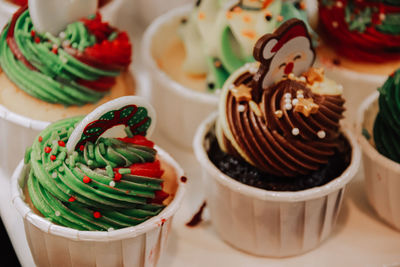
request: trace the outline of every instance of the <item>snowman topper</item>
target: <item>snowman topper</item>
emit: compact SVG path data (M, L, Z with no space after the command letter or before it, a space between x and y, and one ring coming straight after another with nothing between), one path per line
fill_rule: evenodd
M155 126L155 110L143 97L135 96L125 96L110 101L98 107L90 113L76 126L69 139L66 145L68 152L71 153L76 150L82 150L87 142L95 143L101 136L105 136L115 138L131 137L137 135L150 136Z
M303 21L296 19L290 19L284 23L273 33L262 36L256 43L253 53L254 58L261 63L256 75L253 77L254 85L254 89L257 93L267 89L276 82L284 78L287 78L289 74L293 73L296 77L305 72L313 65L315 58L315 52L313 47L311 38Z

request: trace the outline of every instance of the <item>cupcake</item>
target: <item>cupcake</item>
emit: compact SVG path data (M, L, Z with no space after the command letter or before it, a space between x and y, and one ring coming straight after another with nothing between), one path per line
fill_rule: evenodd
M322 69L312 67L315 55L311 40L304 23L295 18L284 23L272 34L265 35L258 40L254 49L254 56L258 62L242 67L231 75L225 83L221 92L218 113L212 115L202 123L197 132L194 143L195 154L204 171L203 176L206 189L207 204L210 208L211 220L221 238L236 248L255 255L277 257L291 256L303 253L316 247L331 234L339 212L346 184L353 178L359 168L360 152L350 131L341 128L340 123L344 109L344 102L341 86L326 77Z
M145 137L153 130L155 115L151 106L141 98L132 96L115 99L101 106L85 117L73 117L54 122L41 132L26 153L24 162L17 169L12 179L12 201L23 218L27 240L35 263L39 266L87 266L101 263L110 266L155 266L165 245L172 218L181 201L184 188L181 178L183 172L177 163L165 152Z
M135 93L135 82L128 68L131 61L131 44L127 33L119 30L102 21L100 13L95 13L86 17L85 13L96 12L97 1L68 3L64 2L62 11L51 6L43 11L37 1L30 1L29 7L21 7L14 15L1 34L0 47L0 118L2 126L1 140L5 142L17 132L21 133L19 140L13 139L16 143L26 139L29 143L36 134L51 122L71 116L85 115L101 104L118 97ZM20 149L12 147L4 147L1 167L11 171L16 165L17 159L28 143L24 143ZM76 14L72 12L83 7L86 8ZM42 14L50 11L54 11L52 16ZM8 154L14 152L15 158L10 159Z
M153 21L144 34L142 45L144 59L153 83L151 94L151 98L160 114L167 114L160 124L160 130L176 143L191 149L194 133L199 123L217 107L218 93L224 82L231 73L246 63L253 62L252 49L257 39L266 33L272 32L274 28L291 18L307 19L304 3L278 0L270 1L222 1L205 0L197 1L194 7L187 6L173 10ZM173 111L176 105L181 106L182 110Z
M383 220L396 229L400 230L400 208L399 204L400 198L400 183L399 179L400 171L400 158L398 146L400 124L398 117L399 107L397 102L398 94L397 90L400 86L400 69L394 72L378 90L379 91L372 94L364 101L359 109L357 128L357 132L363 153L364 172L367 197L371 205L379 216Z
M351 124L356 121L357 108L365 98L373 92L383 83L387 76L400 67L400 23L398 19L400 15L400 5L399 1L381 0L377 1L367 0L363 1L351 0L320 0L319 5L319 34L322 40L317 52L320 63L326 68L327 75L341 82L344 87L344 97L348 101L349 111L346 116Z

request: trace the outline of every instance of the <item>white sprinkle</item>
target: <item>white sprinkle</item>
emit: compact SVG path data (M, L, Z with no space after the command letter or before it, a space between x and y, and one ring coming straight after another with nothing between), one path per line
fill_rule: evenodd
M52 47L54 49L58 49L58 45L57 44L53 44Z
M238 109L239 112L241 112L245 111L245 106L243 105L238 105L237 109Z
M64 33L63 31L59 33L59 37L62 39L65 39L66 35L65 32Z
M60 211L55 211L55 214L57 217L61 215Z
M115 181L110 181L109 186L114 187L115 187Z
M300 79L301 82L306 82L306 78L303 76L301 76Z
M297 94L297 99L301 99L305 97L304 96L303 94Z
M65 40L62 42L62 46L69 46L70 45L70 41L69 40Z
M53 172L52 174L52 178L57 178L57 176L58 176L56 172Z
M386 19L386 15L384 13L380 13L379 15L379 19L382 21L384 21Z
M292 98L291 93L285 93L284 96L284 98L291 98L291 96Z
M288 104L284 104L286 105L284 106L286 110L291 110L292 109L292 105L290 103L286 103Z
M292 105L294 106L297 105L298 101L297 97L296 99L295 97L292 101Z
M284 100L285 104L291 103L292 102L290 98L285 98Z
M338 23L337 21L333 21L332 24L333 27L336 28L340 25Z
M322 139L326 137L326 132L322 130L320 130L320 132L319 130L317 134L320 139Z
M288 76L289 79L293 80L295 77L293 73L290 73Z
M298 128L293 128L292 130L292 134L296 136L297 135L298 135L300 131L299 130Z

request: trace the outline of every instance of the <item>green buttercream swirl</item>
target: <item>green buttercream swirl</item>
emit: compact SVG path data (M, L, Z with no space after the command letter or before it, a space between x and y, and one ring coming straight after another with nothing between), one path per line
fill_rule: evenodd
M379 111L374 123L373 134L376 148L380 153L394 161L400 163L400 69L389 77L382 87L378 89L380 93L379 100Z
M117 139L105 138L100 138L95 144L87 143L83 151L68 153L62 142L66 143L76 124L83 118L75 117L56 122L45 129L26 152L25 161L30 167L29 177L27 183L28 192L33 204L44 217L57 224L79 230L101 231L126 227L136 225L158 214L165 206L151 203L155 196L156 191L162 190L163 179L132 175L127 167L135 163L155 162L156 150L148 147L126 143ZM118 181L114 181L114 167L120 167L119 172L123 177ZM83 182L85 175L92 180L87 183ZM102 215L98 218L94 218L95 211ZM47 147L51 148L50 153Z
M28 11L26 11L17 19L14 30L14 38L17 45L22 54L32 66L38 70L32 70L14 56L6 40L7 34L10 29L10 24L5 28L1 35L0 46L0 61L1 67L8 77L11 80L20 88L30 95L41 100L51 103L58 103L66 106L75 105L82 105L99 101L106 93L96 91L85 86L78 84L77 80L95 81L102 77L115 77L119 75L119 71L110 71L97 68L85 64L66 52L62 47L67 44L80 51L96 43L96 37L89 33L83 22L75 22L69 25L61 36L55 37L48 33L42 34L36 32L33 25ZM57 53L51 52L55 48L57 49ZM35 33L33 37L32 32Z

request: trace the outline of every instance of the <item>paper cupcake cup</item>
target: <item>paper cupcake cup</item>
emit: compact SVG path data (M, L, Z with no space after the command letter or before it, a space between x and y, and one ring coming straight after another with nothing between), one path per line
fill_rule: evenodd
M210 129L214 125L217 114L213 114L199 126L194 142L194 148L195 154L203 170L203 178L208 206L210 210L212 224L222 239L237 249L259 256L280 257L292 256L304 253L316 247L323 241L328 238L334 228L340 210L346 184L350 182L357 172L359 167L361 154L355 138L349 130L343 131L352 147L352 159L350 164L341 176L322 186L295 192L283 192L263 190L243 184L229 177L220 171L209 159L206 151L208 146L206 136Z
M400 164L393 161L378 152L374 146L369 142L363 133L368 132L372 139L372 130L375 119L379 109L378 102L379 92L375 92L368 97L362 104L359 109L358 116L357 130L358 138L363 153L363 163L365 180L366 194L369 202L380 218L396 229L400 231Z
M182 7L174 9L154 20L149 27L145 31L141 45L143 59L152 85L149 95L151 101L157 112L159 120L157 126L162 133L176 144L187 149L191 149L194 136L197 128L204 119L211 113L217 109L218 99L217 95L205 92L199 92L186 87L178 83L168 76L158 65L155 58L162 53L163 48L171 42L178 39L177 28L182 18L190 13L192 9L192 5L187 5Z
M0 104L0 169L2 170L6 177L11 177L14 170L25 153L26 148L30 146L41 131L45 129L51 122L35 120L25 116L22 116L9 110L4 106ZM140 95L142 92L143 88L148 87L148 83L138 71L130 69L135 80L136 86L135 92Z
M178 7L187 4L191 3L192 7L194 4L194 0L171 0L167 1L157 0L137 0L135 3L137 15L139 18L142 25L145 26L149 25L154 19L170 10L170 9Z
M11 20L11 18L14 13L19 7L11 2L4 0L0 0L0 29L4 29L3 28L7 23L10 18Z
M171 203L158 215L138 225L108 232L94 231L80 231L54 224L33 212L24 200L22 189L26 181L29 168L21 161L14 173L11 182L11 201L23 219L26 236L33 258L37 266L102 266L106 267L113 266L155 266L165 248L173 217L181 204L184 195L185 185L180 179L184 173L182 169L172 157L160 148L156 147L161 160L173 168L176 174L177 190Z
M317 64L322 66L325 70L326 76L335 81L338 81L343 87L343 96L346 101L345 105L346 109L345 113L344 124L352 130L355 131L357 119L357 115L358 109L361 104L368 96L374 92L384 83L388 76L382 75L368 74L354 71L339 66L335 66L332 64L324 63L323 60L319 60Z

